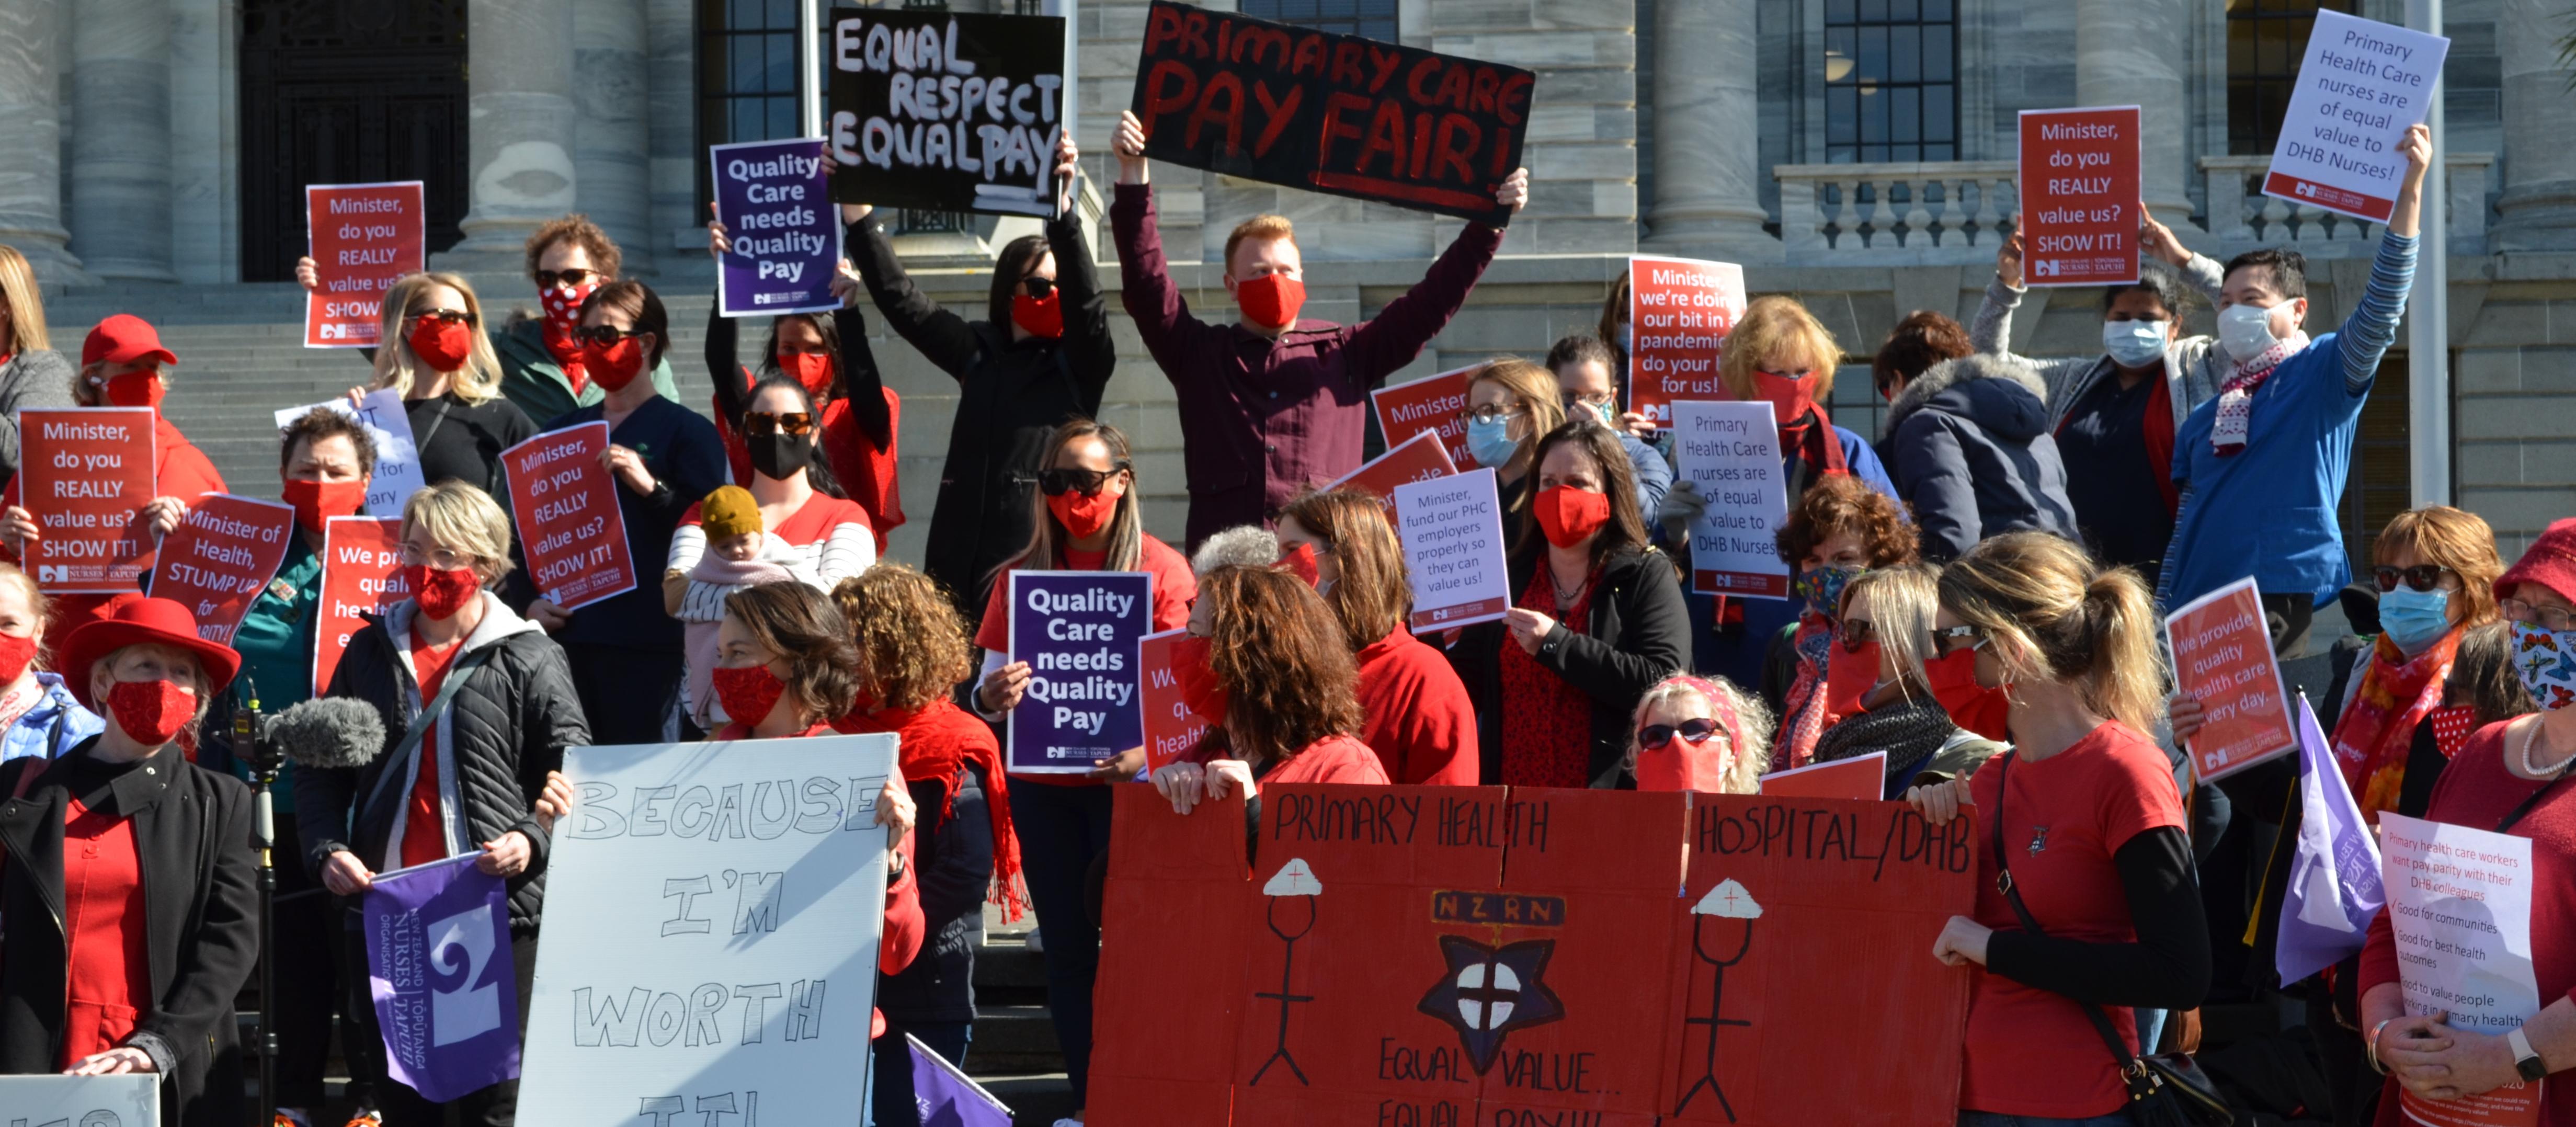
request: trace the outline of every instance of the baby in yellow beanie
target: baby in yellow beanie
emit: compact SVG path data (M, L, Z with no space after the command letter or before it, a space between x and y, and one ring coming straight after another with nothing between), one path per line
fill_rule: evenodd
M728 484L713 491L699 504L697 525L683 524L675 533L673 558L676 563L690 555L688 540L697 539L696 563L685 574L675 568L664 576L665 609L684 624L686 663L686 704L691 721L710 731L725 721L712 688L711 672L718 658L716 637L728 595L760 583L800 581L819 587L819 581L783 539L765 530L758 504L746 489Z

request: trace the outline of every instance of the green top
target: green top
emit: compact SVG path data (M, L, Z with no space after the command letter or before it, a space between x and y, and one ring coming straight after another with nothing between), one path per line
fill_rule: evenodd
M240 675L256 688L262 713L273 716L312 697L312 673L322 585L323 559L308 547L299 527L289 539L287 554L277 574L246 613L232 640L233 647L244 658ZM283 765L272 793L278 813L293 813L292 764Z
M542 429L575 409L601 402L606 393L593 381L576 394L550 351L545 347L541 320L521 320L493 333L491 340L504 373L500 390ZM652 370L651 379L658 394L682 404L667 357L668 345L665 341L665 355Z

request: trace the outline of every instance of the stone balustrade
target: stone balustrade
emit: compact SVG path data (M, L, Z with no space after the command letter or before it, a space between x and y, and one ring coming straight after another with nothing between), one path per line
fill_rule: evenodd
M2012 161L1925 162L1779 165L1772 170L1780 188L1780 231L1789 265L1961 265L1991 260L2017 204L2017 164Z
M2294 247L2310 258L2360 257L2370 252L2380 226L2309 205L2262 194L2262 184L2271 164L2269 155L2248 156L2204 156L2198 161L2205 180L2204 226L2225 249L2233 250L2260 245ZM2488 178L2495 159L2492 153L2448 153L2445 158L2447 181L2448 250L2452 255L2486 253Z

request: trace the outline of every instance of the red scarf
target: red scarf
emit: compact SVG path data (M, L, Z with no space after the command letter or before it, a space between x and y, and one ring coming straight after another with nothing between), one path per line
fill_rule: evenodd
M1002 907L1007 921L1020 920L1026 902L1019 882L1020 858L1010 812L1006 775L998 753L987 741L958 737L963 723L985 730L983 722L965 714L949 697L938 697L915 711L886 707L872 714L856 711L830 722L833 729L847 734L890 732L899 734L899 769L907 782L936 781L943 787L942 818L953 818L955 797L962 788L962 774L969 764L982 769L994 861L992 902Z
M1834 643L1834 627L1816 615L1802 614L1792 641L1795 678L1783 701L1788 720L1784 725L1785 737L1778 740L1773 752L1771 771L1807 766L1827 720L1825 682L1831 647Z
M2351 703L2334 728L2332 747L2348 786L2365 815L2375 821L2378 812L2397 808L2414 732L2426 715L2442 703L2443 692L2462 631L2456 627L2409 660L2384 633L2367 659L2367 669Z
M1544 667L1507 634L1501 641L1501 662L1503 737L1500 780L1504 785L1579 788L1589 787L1592 743L1592 701L1589 695L1557 673ZM1598 574L1587 578L1582 594L1559 615L1551 571L1542 559L1516 606L1559 617L1557 629L1577 629L1587 621Z

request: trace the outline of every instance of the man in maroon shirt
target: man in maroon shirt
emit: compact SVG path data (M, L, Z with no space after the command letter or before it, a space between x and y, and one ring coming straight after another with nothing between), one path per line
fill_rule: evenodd
M1350 326L1297 318L1304 299L1301 256L1287 218L1268 214L1245 222L1228 238L1225 284L1240 313L1232 324L1212 324L1195 317L1169 276L1153 208L1143 127L1127 112L1113 142L1121 168L1111 213L1124 282L1122 299L1151 353L1177 392L1191 505L1186 532L1192 550L1209 534L1230 526L1264 522L1297 493L1344 476L1361 465L1369 390L1412 360L1456 313L1503 241L1502 230L1471 221L1418 285L1369 321ZM1527 201L1528 171L1518 169L1496 190L1496 202L1517 212Z

